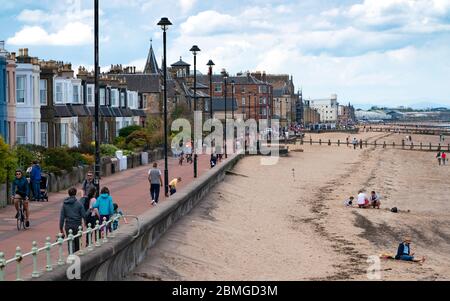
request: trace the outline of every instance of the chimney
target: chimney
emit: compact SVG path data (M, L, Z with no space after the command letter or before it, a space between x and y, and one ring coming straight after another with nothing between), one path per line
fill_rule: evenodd
M259 80L262 80L261 72L259 71L258 70L255 74L255 78Z
M16 53L14 52L12 52L10 58L11 60L15 61L16 59Z
M136 74L136 67L134 65L133 70L133 74Z
M24 48L23 51L23 56L28 57L28 48Z
M263 82L267 82L267 76L265 70L262 75L262 80Z
M3 50L4 50L5 46L5 41L1 40L0 43L0 51Z
M22 57L23 55L23 48L19 48L19 55L17 56Z

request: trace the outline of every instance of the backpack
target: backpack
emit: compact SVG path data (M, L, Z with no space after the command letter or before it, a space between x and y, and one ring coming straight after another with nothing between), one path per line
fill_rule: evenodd
M395 207L391 209L391 212L396 213L398 213L398 211L397 207Z

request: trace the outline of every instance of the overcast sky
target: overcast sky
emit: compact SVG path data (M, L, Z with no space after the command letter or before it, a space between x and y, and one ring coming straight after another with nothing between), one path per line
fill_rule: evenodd
M147 0L100 0L101 12L101 66L113 64L133 65L143 69L151 38L157 56L161 58L162 34L156 24L163 15L174 23L168 34L168 62L173 63L181 57L190 64L194 61L188 49L195 43L203 50L198 57L199 70L206 73L206 63L211 58L216 64L216 72L225 67L231 73L249 70L293 75L296 87L303 87L305 97L320 98L336 93L341 102L366 103L385 105L408 104L424 101L450 105L450 0L367 0L363 1L335 0ZM5 40L7 50L17 52L18 48L28 47L31 55L44 59L64 60L75 65L93 66L93 1L83 0L14 0L0 0L0 40Z

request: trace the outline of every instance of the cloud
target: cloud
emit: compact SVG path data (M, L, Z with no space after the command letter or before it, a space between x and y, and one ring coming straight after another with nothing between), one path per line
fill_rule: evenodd
M208 10L209 11L204 11L194 16L190 16L185 22L180 25L181 33L187 35L203 35L207 34L228 33L233 32L238 27L239 23L238 19L230 15L226 14L222 14L216 11Z
M193 8L197 1L198 0L179 0L179 4L184 14L188 12Z
M94 38L92 28L85 24L78 22L69 23L59 30L53 33L48 33L45 29L40 26L26 26L24 27L12 37L7 40L7 44L18 45L40 45L63 46L78 46L92 43Z

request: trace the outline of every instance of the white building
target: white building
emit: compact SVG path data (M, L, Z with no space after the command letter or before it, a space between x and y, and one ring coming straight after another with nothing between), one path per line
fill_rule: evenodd
M337 95L333 94L330 98L326 99L319 99L311 100L310 103L310 107L317 110L317 111L320 115L320 121L323 123L330 123L337 122L338 120L338 115L339 105L337 101Z
M19 49L19 56L17 57L16 78L16 140L18 144L33 144L40 145L41 128L40 95L40 67L37 58L28 57L28 49Z
M389 115L382 111L370 111L359 110L355 111L356 120L373 120L371 121L378 120L389 120L393 117Z

